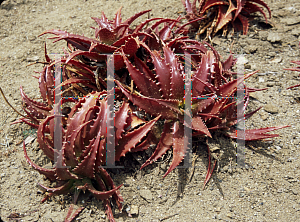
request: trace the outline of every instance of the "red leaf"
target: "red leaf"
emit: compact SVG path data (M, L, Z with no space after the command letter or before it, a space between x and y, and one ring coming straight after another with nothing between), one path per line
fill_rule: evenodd
M115 187L116 189L116 187L112 179L105 169L104 168L100 168L100 173L102 177L102 178L108 186L109 186L114 189ZM117 204L120 211L122 210L122 204L124 201L124 200L121 195L119 190L117 190L113 195L112 197L115 199ZM96 179L97 181L101 180L101 179L96 173Z
M95 33L96 38L99 37L100 41L106 44L110 45L115 41L116 37L116 35L113 30L110 30L106 28L100 28L102 29L98 29Z
M229 4L223 0L207 0L200 13L201 14L202 14L210 8L216 5L224 5Z
M192 129L202 133L210 137L211 137L211 135L208 129L207 128L207 127L203 122L201 117L199 116L195 116L197 117L193 117L192 120Z
M248 20L245 16L239 15L238 16L238 17L242 24L243 28L243 34L246 35L247 34L249 25Z
M140 170L152 163L161 157L171 148L172 144L173 140L172 142L173 137L171 129L171 122L170 122L166 120L164 126L163 132L159 142L154 152L150 158L141 166Z
M176 100L167 100L155 99L147 97L144 97L130 93L120 82L116 80L117 85L118 85L127 98L135 105L144 110L148 113L156 116L160 115L164 118L171 119L178 119L182 113L178 108L180 104L180 101Z
M264 2L260 0L250 0L248 1L254 2L263 6L267 9L269 14L269 18L271 18L271 11L267 4Z
M171 75L170 77L171 83L170 81L171 86L171 90L172 96L171 98L176 99L182 99L184 95L184 82L182 74L182 69L181 71L178 63L177 58L170 48L166 47L163 48L164 52L164 55L166 63L167 64L169 64L170 68Z
M44 175L52 181L55 181L56 180L55 171L54 169L46 169L39 166L31 161L28 156L27 153L25 145L25 141L23 141L23 149L25 158L28 163L36 170L40 173Z
M171 80L170 65L158 54L159 53L155 51L151 53L151 56L155 67L156 73L157 78L160 86L163 98L170 99L171 97L171 84L170 86Z
M95 168L96 159L100 144L101 136L101 131L99 130L96 138L94 141L93 145L91 147L90 151L88 155L84 157L84 159L73 171L74 173L85 176L89 178L94 178Z
M231 21L233 16L232 17L232 13L231 12L236 8L230 10L223 6L221 6L220 5L219 10L217 21L217 26L215 30L215 34L216 33Z
M75 211L73 215L72 216L73 206L75 205L71 204L69 209L67 213L67 215L65 219L65 222L72 222L79 214L84 208L85 207L80 207Z
M75 142L78 135L86 125L88 125L92 120L89 121L81 125L76 129L74 130L70 136L66 135L66 140L63 147L64 156L66 161L66 164L73 167L77 165L78 163L78 162L75 155Z
M87 189L98 199L102 200L102 201L107 199L113 195L122 185L122 184L119 186L111 190L107 191L99 191L94 188L91 184L87 184Z
M89 52L87 51L77 50L75 51L70 54L69 55L65 63L70 63L68 62L74 58L74 57L82 55L88 58L97 62L101 62L106 60L105 59L108 57L106 55L102 55L96 52Z
M266 127L268 128L255 129L245 130L245 132L238 130L232 130L229 134L228 132L228 136L234 139L238 139L248 141L260 140L265 139L276 137L280 136L277 134L264 134L271 131L280 129L288 127L291 127L289 126L282 126L280 127ZM237 136L243 135L244 133L245 138L240 137L238 138Z
M210 179L215 167L217 160L215 160L212 170L211 167L211 159L210 150L207 144L208 152L208 156L209 160L207 173L205 179L203 187L203 191L205 187L205 186Z
M183 159L185 155L186 149L187 147L184 146L184 126L177 121L174 123L173 132L173 159L171 164L169 168L163 177L163 178L167 176L175 167L179 165L179 164Z
M127 19L124 23L125 24L129 25L135 20L142 15L146 13L151 11L151 9L149 10L142 11Z
M115 114L115 118L116 140L116 144L118 144L119 139L123 138L122 137L122 133L125 132L124 129L126 125L126 121L128 117L129 105L129 104L125 102L124 101L122 105L119 109Z
M73 184L73 181L69 181L67 182L63 185L59 187L54 188L50 188L43 185L39 183L37 184L48 192L50 192L56 195L65 194L67 192L69 192Z
M137 87L141 93L143 95L147 97L151 97L150 96L158 99L162 97L161 96L159 92L160 89L152 79L150 79L145 75L135 68L125 55L123 55L124 60L127 68L132 79Z
M39 143L40 147L40 148L44 153L50 160L54 160L54 152L53 148L49 146L47 142L45 142L45 137L44 132L46 125L50 120L54 118L54 116L49 116L42 122L41 123L38 129L37 134L37 142Z
M119 142L118 147L117 145L115 156L116 154L116 161L119 161L121 157L121 156L125 156L126 153L131 151L131 149L135 147L147 134L151 129L152 127L157 121L160 117L161 116L159 116L154 119L150 121L144 125L133 131L128 133L124 136L122 138Z
M206 54L203 54L201 61L201 62L198 67L196 72L193 77L193 96L201 96L203 92L205 85L206 84L202 84L207 82L207 77L209 73L208 70L207 59L208 59ZM195 82L197 81L196 80L200 81L200 84Z
M224 84L219 87L219 91L218 95L224 97L228 97L232 95L237 89L237 86L243 82L245 80L251 76L259 71L260 70L258 70L251 73L244 75L244 76L227 83Z

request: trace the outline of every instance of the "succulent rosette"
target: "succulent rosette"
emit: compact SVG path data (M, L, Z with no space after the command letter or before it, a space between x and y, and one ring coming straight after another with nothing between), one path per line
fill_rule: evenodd
M115 117L110 117L108 111L108 105L105 91L102 92L91 92L88 96L77 101L70 101L75 103L67 117L59 117L65 119L66 125L58 128L53 120L59 116L51 115L45 118L39 126L37 134L38 141L40 148L49 159L57 162L53 169L46 169L39 166L32 162L29 158L24 143L24 151L26 159L31 166L40 173L44 175L49 179L56 182L56 186L52 188L39 184L48 193L43 201L52 196L71 192L75 193L74 201L75 203L80 191L89 191L98 199L102 200L106 208L106 213L109 219L114 222L109 198L112 197L116 202L121 211L123 200L118 190L122 185L116 186L106 170L102 167L107 164L107 152L115 152L115 160L118 160L128 152L134 152L143 150L148 147L144 146L143 141L159 117L149 121L142 120L133 114L128 103L124 102L115 113ZM55 133L58 133L57 129L61 129L63 143L61 149L54 149L55 140ZM109 136L115 140L115 150L108 150L106 146L107 140ZM114 128L111 130L106 127L109 120Z
M203 18L198 22L192 22L193 28L197 30L197 34L200 35L206 33L206 37L210 38L214 36L218 31L223 30L224 35L228 30L228 25L231 25L235 31L241 31L245 35L247 34L249 26L249 20L254 12L260 12L264 17L267 23L267 17L261 5L267 10L269 14L269 19L271 16L271 10L265 2L261 0L198 0L199 4L197 8L197 0L194 0L192 3L188 0L181 0L186 9L186 18L190 21L194 20L197 18Z
M232 74L230 70L235 62L231 56L224 62L219 62L219 56L216 51L207 50L201 57L201 63L197 66L195 72L191 75L192 95L191 113L187 113L184 109L185 105L185 72L183 64L181 64L179 57L167 46L163 47L163 53L156 51L152 51L144 45L151 56L151 60L153 69L145 66L143 62L137 58L134 59L135 64L132 64L125 54L123 55L126 66L136 88L135 92L127 86L116 80L116 82L126 97L136 106L148 113L154 116L161 116L165 121L164 128L155 151L151 157L143 164L142 168L157 160L170 149L173 148L173 159L171 164L164 177L172 171L183 159L186 152L184 144L184 127L188 127L192 129L194 135L211 137L211 132L220 129L226 132L229 137L236 138L236 131L234 126L240 121L244 119L244 113L249 101L249 92L257 91L259 89L252 89L245 87L245 102L242 109L238 110L238 105L236 101L237 86L243 83L243 81L257 72L250 73L237 79L232 78ZM257 140L275 137L279 135L273 134L266 134L266 132L282 128L283 127L271 127L261 129L245 130L245 140ZM190 115L191 123L187 125L184 121L184 115ZM245 115L245 119L251 117L258 109Z

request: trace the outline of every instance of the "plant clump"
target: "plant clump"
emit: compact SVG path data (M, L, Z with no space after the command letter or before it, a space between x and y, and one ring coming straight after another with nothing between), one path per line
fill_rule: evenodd
M196 31L198 36L204 35L205 37L210 39L216 35L216 33L222 30L225 36L231 27L235 31L242 31L243 35L247 34L249 26L249 20L253 17L253 13L260 12L264 17L267 23L267 17L261 5L267 10L269 14L269 18L271 18L271 10L265 2L261 0L198 0L199 4L197 7L197 0L194 0L192 3L188 0L181 0L186 10L186 17L188 21L192 21L198 18L201 18L201 20L196 22L191 22L192 26L192 30Z
M142 168L161 158L169 149L173 149L173 160L164 177L182 162L187 151L185 143L185 129L189 129L192 137L209 138L217 130L232 138L239 139L236 126L239 122L252 116L259 108L243 116L249 102L249 93L260 90L246 87L244 80L255 74L257 71L238 78L232 68L236 61L231 54L225 61L221 61L219 53L209 44L188 38L187 24L180 24L181 17L174 19L152 18L140 23L133 30L129 26L134 20L150 10L141 12L123 22L120 8L111 22L104 14L99 18L93 18L99 26L95 30L95 38L89 38L59 30L50 30L41 34L54 34L55 41L64 40L68 43L64 55L58 62L50 59L45 48L45 66L39 74L39 89L42 101L33 100L26 95L21 86L20 91L26 115L14 123L24 122L37 130L39 147L54 164L53 170L42 168L30 160L24 143L24 152L27 162L36 170L47 177L54 184L49 187L39 184L47 192L43 202L52 196L73 192L75 205L80 191L89 192L104 203L108 220L114 221L111 204L115 202L119 210L122 210L122 198L119 189L122 185L116 186L107 169L110 156L114 161L118 161L128 153L146 150L152 145L156 147L154 153L141 167ZM279 135L266 133L286 126L244 130L245 141L267 139ZM241 18L244 7L251 5L237 1L236 17ZM72 215L73 207L72 204L65 221L72 221L83 208L79 208ZM62 64L61 73L61 81L57 86L55 72L58 64ZM63 142L59 150L56 146L56 135L60 135ZM244 101L237 103L235 96L244 92ZM60 88L61 101L55 101L56 92ZM209 166L205 184L214 170ZM114 81L108 78L108 72L114 72ZM239 84L244 84L244 89L237 88ZM225 3L219 7L227 6L224 1L214 1ZM114 88L108 88L110 84L114 84ZM187 93L189 87L190 101ZM110 143L114 149L108 148ZM62 107L61 114L57 111ZM113 64L113 68L108 64Z

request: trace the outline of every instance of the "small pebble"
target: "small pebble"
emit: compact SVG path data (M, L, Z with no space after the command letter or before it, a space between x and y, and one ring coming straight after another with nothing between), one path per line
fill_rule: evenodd
M135 205L131 205L131 208L130 213L133 215L138 215L139 213L139 207Z
M249 64L245 64L245 69L251 69L251 65Z
M147 201L147 202L151 202L153 198L152 192L150 190L144 189L145 190L140 190L140 192L139 192L141 197Z
M298 193L299 192L295 189L293 189L291 190L294 195L297 195Z

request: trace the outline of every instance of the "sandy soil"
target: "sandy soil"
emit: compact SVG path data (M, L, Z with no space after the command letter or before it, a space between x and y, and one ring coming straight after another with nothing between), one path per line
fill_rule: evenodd
M272 10L271 25L266 25L261 16L254 20L247 36L217 37L213 40L215 48L226 58L231 50L237 55L244 55L248 61L245 65L245 71L260 70L258 74L246 81L250 87L262 88L269 87L267 91L257 92L251 95L250 110L263 106L261 110L245 123L248 129L272 126L292 125L288 128L277 131L281 136L266 142L246 143L246 168L235 168L235 155L231 140L217 136L209 145L219 147L223 153L217 170L204 190L202 189L207 167L207 151L200 144L196 150L197 158L195 171L191 181L187 181L192 169L176 169L163 180L162 176L168 167L169 161L154 164L139 172L139 154L135 155L129 154L128 160L124 162L125 168L110 171L117 185L124 183L121 192L125 201L124 213L115 210L114 214L117 222L126 221L211 221L215 220L228 221L297 221L300 216L300 169L299 158L300 126L299 122L300 108L300 89L285 90L287 87L298 83L298 73L282 70L291 66L290 61L299 59L300 11L300 4L298 0L265 0ZM42 1L18 0L6 0L0 7L0 85L11 104L21 111L21 102L19 90L20 84L31 98L38 97L38 80L32 77L35 71L41 70L41 65L25 67L36 60L43 60L44 42L47 42L48 52L53 53L62 52L63 42L54 44L44 36L36 37L47 29L59 29L92 37L93 31L90 27L96 25L90 17L100 16L103 10L111 20L119 7L123 5L122 16L127 18L142 10L152 9L151 17L168 17L175 18L184 10L180 0L168 0L164 1L152 0L106 0L46 0ZM20 117L1 98L0 111L0 216L3 221L9 221L13 213L23 221L64 221L72 196L60 196L52 198L44 203L40 203L43 195L36 186L38 182L47 184L43 177L26 163L20 143L26 138L32 139L28 146L28 154L34 161L42 166L47 163L37 145L34 131L24 124L9 125ZM80 221L107 221L102 204L91 197L82 196L77 206L87 206L77 219ZM139 213L130 218L125 210L134 214L135 207L139 209Z

